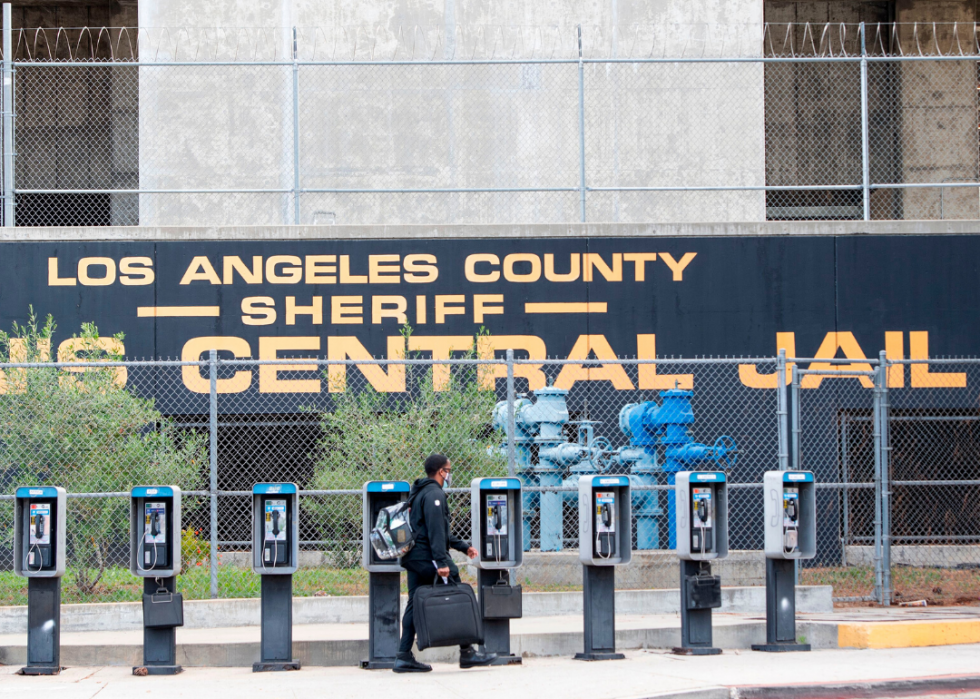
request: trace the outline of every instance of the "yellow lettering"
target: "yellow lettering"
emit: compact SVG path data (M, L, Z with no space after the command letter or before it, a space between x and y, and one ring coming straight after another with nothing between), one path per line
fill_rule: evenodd
M363 312L362 304L363 300L363 296L333 296L331 299L331 324L362 324L363 320L362 316Z
M263 297L247 297L242 300L241 309L243 314L242 321L243 325L250 325L257 326L273 324L277 318L277 313L275 309L275 302L273 298L265 296Z
M433 360L449 359L453 351L465 351L473 346L474 338L470 336L455 336L425 337L412 335L408 340L408 351L428 351L432 353ZM433 387L435 391L444 391L449 390L451 383L450 364L434 364L432 368L433 376Z
M426 298L423 294L419 296L416 296L416 324L419 325L426 324L427 320L427 313Z
M693 374L673 374L657 375L657 364L638 364L638 387L642 390L667 390L677 388L688 390L693 390ZM637 334L637 358L642 359L656 359L656 334Z
M288 255L275 255L268 258L266 262L266 278L269 283L274 284L295 284L300 282L303 276L302 260L298 256ZM276 269L283 264L282 274Z
M590 366L567 364L563 367L554 384L558 388L570 389L576 381L610 381L617 390L633 390L634 387L621 364L609 364L601 366ZM580 335L569 355L568 359L587 359L590 353L594 352L597 359L618 359L604 335Z
M57 353L58 361L62 363L69 363L77 361L93 362L101 360L89 357L81 358L77 357L79 352L94 353L105 352L116 355L125 356L125 345L120 341L111 337L102 337L98 338L71 338L64 341L59 345ZM125 387L128 377L127 367L117 367L112 370L114 375L113 382L121 387ZM74 368L68 367L67 371L75 373L83 373L95 369L91 367L80 367Z
M213 285L220 285L221 281L209 260L207 256L195 256L190 263L181 280L179 285L187 285L195 281L206 281Z
M435 322L438 324L443 324L447 315L461 315L465 314L465 306L451 306L448 304L465 304L465 295L435 295Z
M110 286L115 282L116 276L116 266L115 262L112 258L104 257L90 257L83 258L79 261L77 270L78 280L82 285L89 286ZM105 268L105 275L101 277L91 277L89 274L89 267L94 266L101 266Z
M235 358L251 358L251 347L245 339L231 336L195 337L184 344L181 355L182 362L201 362L201 357L212 349L231 352ZM200 366L182 366L182 381L188 390L195 393L206 394L210 392L210 378L204 378ZM252 371L238 371L230 378L216 380L216 389L218 393L239 393L248 389L252 380Z
M493 295L478 295L473 295L474 313L474 323L483 323L485 315L502 315L504 311L503 305L495 306L488 305L490 304L503 304L504 298L503 294Z
M849 359L866 359L865 355L851 332L832 332L827 334L814 356L817 359L830 359L836 357L838 350L842 351L845 357ZM812 362L808 369L831 373L839 371L872 371L870 364L858 362L847 364L832 364L828 362ZM844 376L832 376L807 375L801 379L801 388L818 388L824 378L855 378ZM874 384L871 378L866 376L859 376L859 382L866 388L874 388Z
M672 255L669 253L659 252L660 259L664 261L671 270L673 274L673 281L682 281L684 270L696 256L697 253L693 252L685 253L679 262L675 261Z
M546 359L546 345L541 338L531 335L502 335L500 336L481 336L477 338L477 354L480 359L494 359L496 351L511 349L517 351L527 351L529 359ZM522 377L528 379L529 389L533 391L546 386L546 377L539 364L514 364L514 378ZM479 384L482 389L494 390L496 378L506 379L507 370L505 365L478 365L477 374Z
M395 319L398 323L403 325L408 323L406 312L407 308L407 299L402 296L372 296L372 324L381 324L382 320L386 318L390 318Z
M764 389L770 389L777 388L778 380L776 373L766 374L759 374L756 365L750 364L740 364L738 368L741 383L749 388ZM776 347L777 351L784 349L788 358L795 358L796 353L795 346L795 332L777 332L776 337ZM786 386L791 382L793 362L787 362L785 377Z
M26 363L35 361L44 362L49 361L51 352L51 340L39 338L36 345L36 353L33 357L29 353L26 338L10 338L8 361L12 363ZM9 372L9 379L5 374L4 370L0 370L0 395L22 393L26 390L26 370L11 368Z
M305 282L308 284L335 284L337 268L336 265L336 255L309 255L305 257L306 273Z
M965 373L954 372L944 373L931 373L928 364L910 364L911 386L915 388L965 388L967 384L967 378ZM919 360L929 359L929 349L928 332L922 331L920 332L910 332L910 350L909 355L910 359Z
M904 350L903 333L900 331L885 331L885 350L887 359L894 361L904 359ZM904 387L904 364L894 364L889 366L888 371L888 384L889 388L900 388Z
M412 254L405 257L403 262L403 266L405 271L404 278L405 282L410 283L430 283L436 281L439 275L436 256L431 254Z
M223 256L223 284L230 285L234 283L234 273L237 271L246 284L262 284L262 256L252 256L252 268L250 269L246 266L239 256Z
M635 267L634 276L634 280L638 282L645 282L645 274L646 262L651 262L656 260L656 253L627 253L622 256L625 262L633 262Z
M49 286L76 286L76 278L63 278L59 277L58 262L58 258L52 257L48 259L48 282Z
M295 302L295 297L286 296L286 325L295 325L296 316L301 315L307 315L311 316L311 322L315 325L323 324L323 299L319 296L312 297L312 304L309 306L298 306Z
M505 256L503 263L503 271L504 277L508 282L529 283L537 282L541 275L541 262L538 255L529 253L515 253ZM514 272L514 265L520 262L525 262L530 263L531 267L529 272L521 274Z
M554 254L544 254L544 275L547 280L553 282L569 282L576 281L580 275L580 258L579 254L574 253L570 255L570 261L569 272L564 274L556 274L554 268Z
M406 368L404 364L390 364L387 374L379 364L356 364L357 367L375 390L381 392L404 392L406 388ZM374 359L356 337L328 337L328 360L341 361L349 358L355 360ZM346 365L328 365L328 389L330 393L343 392L346 387ZM398 360L405 358L405 340L401 335L387 338L388 359Z
M368 279L367 275L350 275L350 257L347 255L340 255L340 284L360 284L367 283Z
M284 365L259 365L259 393L319 393L321 389L320 379L280 379L278 375L282 372L298 372L307 371L312 372L317 370L317 364L306 364ZM318 351L320 347L320 337L259 337L259 358L263 360L279 359L278 352L288 350L309 350Z
M500 280L500 270L495 270L484 273L477 273L476 266L479 263L485 263L495 266L499 266L500 261L498 256L493 254L471 254L466 257L464 265L465 277L468 281L476 283L491 283Z
M373 284L397 284L401 282L400 273L400 255L394 254L387 255L369 255L369 282Z
M623 255L620 253L613 254L612 259L613 264L611 268L607 266L601 255L596 253L584 253L583 276L583 281L588 282L593 281L593 268L597 269L606 281L622 281L622 267Z
M149 285L153 283L155 279L155 274L153 269L153 260L149 257L125 257L120 260L119 270L121 275L120 278L121 285L134 286Z

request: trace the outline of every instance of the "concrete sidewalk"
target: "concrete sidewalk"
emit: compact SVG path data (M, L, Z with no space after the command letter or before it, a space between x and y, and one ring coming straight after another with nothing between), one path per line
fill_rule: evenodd
M971 689L980 694L980 649L976 646L949 646L938 648L875 650L831 650L774 655L742 651L726 651L722 656L680 657L661 651L630 651L624 661L586 663L564 658L527 658L523 666L460 670L455 665L437 664L431 674L397 675L388 671L366 671L353 668L305 668L299 672L254 674L246 668L192 668L175 677L133 677L129 668L71 668L57 677L24 677L15 675L16 667L0 667L0 697L43 696L73 699L138 697L210 697L235 699L285 697L396 697L400 699L529 697L607 699L627 697L670 697L678 699L717 699L777 697L803 699L808 697L919 696ZM827 686L831 683L843 683L837 688Z

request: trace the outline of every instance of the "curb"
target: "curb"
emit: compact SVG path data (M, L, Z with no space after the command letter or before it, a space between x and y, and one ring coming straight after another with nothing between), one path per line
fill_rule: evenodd
M916 697L926 694L959 692L971 690L980 690L980 675L956 675L934 677L832 684L810 685L735 687L730 688L730 699L872 699L882 697ZM685 695L677 695L679 699Z
M850 623L844 622L838 623L838 645L842 648L878 649L969 644L980 643L980 619L946 619L941 621L901 621Z

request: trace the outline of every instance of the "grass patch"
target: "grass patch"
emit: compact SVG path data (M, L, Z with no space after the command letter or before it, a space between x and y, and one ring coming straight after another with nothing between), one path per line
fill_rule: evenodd
M980 604L980 568L957 569L953 568L931 568L900 566L893 566L891 570L891 584L893 592L893 601L898 602L925 599L930 606ZM869 596L873 594L875 582L874 569L868 565L847 567L803 568L800 572L800 583L807 585L832 585L834 597L848 597Z

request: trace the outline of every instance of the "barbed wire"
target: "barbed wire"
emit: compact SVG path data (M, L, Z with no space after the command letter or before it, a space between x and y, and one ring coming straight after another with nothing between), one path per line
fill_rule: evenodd
M394 26L282 27L95 27L15 28L13 42L16 62L217 62L356 61L576 60L579 56L579 28L571 24L559 26L519 26L483 25L444 27L413 25ZM859 23L793 23L695 24L665 23L653 25L634 24L623 26L582 25L581 32L581 56L588 59L725 58L767 57L800 58L851 58L862 55ZM976 23L867 23L863 40L869 56L980 56L980 40Z

